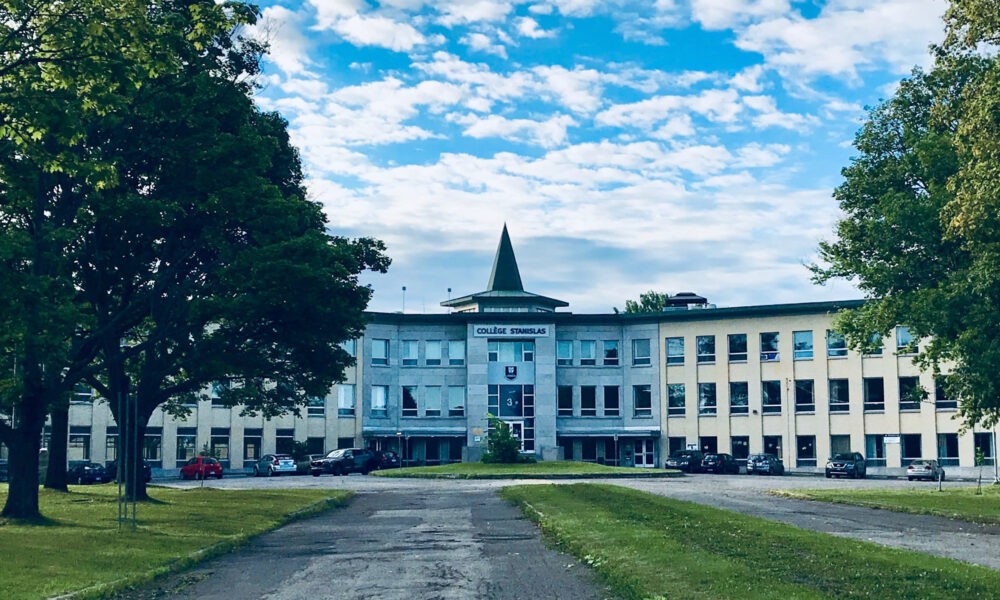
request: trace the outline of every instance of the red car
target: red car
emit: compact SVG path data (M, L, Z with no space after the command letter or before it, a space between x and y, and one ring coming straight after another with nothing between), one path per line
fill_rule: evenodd
M180 468L180 474L182 478L186 480L193 479L205 479L214 476L220 479L223 477L223 469L221 463L215 458L201 456L197 456L189 460L185 465Z

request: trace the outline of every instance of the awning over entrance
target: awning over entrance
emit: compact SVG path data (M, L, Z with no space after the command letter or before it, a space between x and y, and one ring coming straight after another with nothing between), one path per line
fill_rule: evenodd
M630 429L626 430L620 429L583 429L579 430L567 429L562 429L557 431L557 437L599 437L604 438L616 436L621 439L626 438L658 438L660 435L660 429L642 429L644 430Z
M444 428L422 427L413 427L396 429L392 428L383 428L365 427L361 433L365 437L433 437L466 437L467 433L466 428Z

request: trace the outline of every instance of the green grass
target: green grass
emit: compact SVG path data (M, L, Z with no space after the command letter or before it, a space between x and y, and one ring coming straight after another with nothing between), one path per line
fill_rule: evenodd
M1000 485L983 485L981 496L975 494L976 487L947 488L939 492L936 485L928 484L927 489L881 490L837 490L833 489L815 490L781 490L772 493L786 497L840 503L902 512L940 516L979 523L1000 525Z
M670 471L624 467L614 467L591 463L568 461L543 461L535 463L507 464L489 464L478 462L467 462L428 467L411 467L373 472L373 475L384 477L423 478L492 479L525 478L620 477L663 477L681 475L676 471Z
M294 518L318 512L347 500L349 492L326 490L225 490L202 488L183 490L152 487L150 493L154 500L137 506L138 530L117 530L117 487L112 485L71 486L68 494L40 490L40 508L46 520L38 525L0 519L0 595L7 600L43 598L87 589L86 597L93 597L152 579L156 575L176 570L230 550L255 535L276 528ZM0 503L6 502L7 486L0 483Z
M527 516L538 522L551 541L591 565L618 596L625 598L826 598L867 597L883 599L942 598L996 598L1000 583L1000 572L961 562L808 531L774 522L611 485L577 484L514 486L503 489L502 496L520 505Z

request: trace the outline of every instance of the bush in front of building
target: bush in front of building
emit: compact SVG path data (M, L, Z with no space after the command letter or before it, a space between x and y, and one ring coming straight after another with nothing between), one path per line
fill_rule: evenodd
M532 463L536 462L535 458L524 455L520 452L521 441L513 435L510 425L492 415L487 415L490 425L488 437L488 449L481 457L482 463L498 463L503 464L526 463Z

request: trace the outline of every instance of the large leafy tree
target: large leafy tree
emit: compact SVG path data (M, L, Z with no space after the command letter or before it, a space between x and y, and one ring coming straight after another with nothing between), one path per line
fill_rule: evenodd
M666 307L669 297L669 293L652 290L641 293L638 300L626 299L624 310L625 313L660 312ZM619 310L615 308L616 314Z
M838 323L855 347L863 347L873 332L885 334L900 323L928 340L916 360L931 371L948 370L947 385L962 398L960 412L968 424L996 422L1000 405L1000 347L994 339L1000 323L1000 266L995 249L1000 192L999 154L993 152L1000 137L995 117L1000 95L996 60L965 51L938 49L935 67L928 73L917 71L901 83L894 97L873 108L854 142L859 153L843 171L844 181L834 194L846 216L837 225L836 240L819 245L823 263L813 267L817 282L836 277L854 279L870 300L863 307L843 314ZM981 112L992 106L993 128Z

